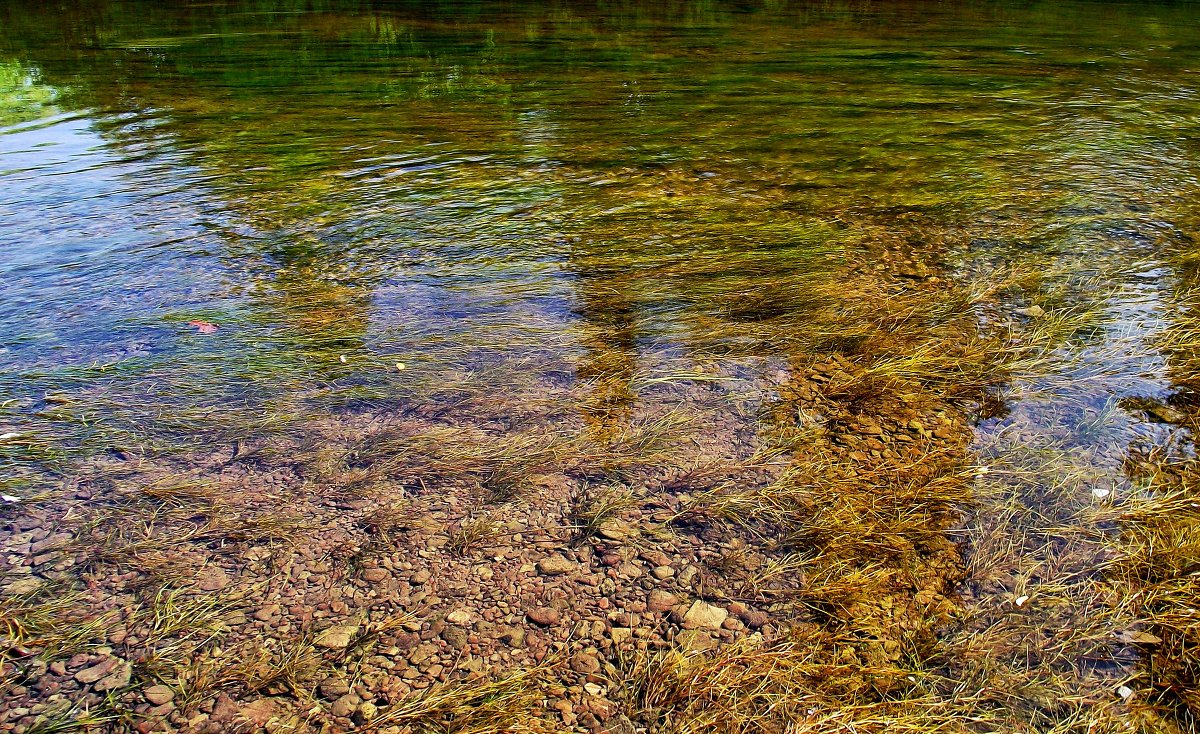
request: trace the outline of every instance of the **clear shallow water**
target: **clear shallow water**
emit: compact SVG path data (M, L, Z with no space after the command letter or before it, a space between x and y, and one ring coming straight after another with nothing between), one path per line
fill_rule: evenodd
M1146 405L1196 407L1194 360L1162 350L1162 336L1194 321L1196 200L1200 153L1200 11L1185 5L1086 3L627 4L620 7L534 4L218 3L211 4L7 2L0 9L0 489L27 498L81 449L127 455L162 450L191 469L190 447L237 457L240 441L332 410L400 406L424 420L430 442L465 435L516 453L534 438L629 420L634 405L678 408L711 432L679 461L743 458L762 446L827 448L856 417L809 414L787 401L788 380L815 385L814 362L838 353L903 361L912 345L953 350L984 334L1031 330L1073 311L1095 311L1038 366L992 383L970 447L951 458L976 470L976 514L951 531L969 571L951 604L963 612L940 642L971 652L973 639L998 641L997 653L927 664L958 686L981 658L1053 686L1038 711L1076 700L1115 701L1117 686L1148 671L1118 635L1141 622L1125 607L1087 622L1076 613L1110 605L1092 581L1123 540L1087 512L1144 489L1127 466L1140 447L1177 449L1172 428L1149 419ZM974 409L977 396L937 392L955 379L923 374L913 394L937 416ZM313 440L369 454L363 415L312 430ZM848 480L843 488L871 519L877 487ZM975 300L971 289L1002 280L1011 268L1025 285ZM306 437L282 445L322 481ZM930 293L974 311L966 318L930 303ZM1079 639L1050 646L1042 631L1075 630ZM906 343L903 312L911 304L918 334ZM887 466L879 449L847 460ZM1020 315L1034 301L1046 318Z
M0 11L0 342L5 426L22 427L56 390L97 401L72 420L164 420L176 405L287 415L298 393L345 401L378 398L459 371L521 359L517 371L646 378L695 370L697 361L784 358L801 348L796 325L829 304L812 295L850 261L878 258L880 243L955 267L1074 258L1112 273L1134 262L1161 268L1161 276L1137 281L1148 295L1113 295L1112 309L1140 309L1153 320L1176 281L1161 261L1190 246L1196 218L1200 25L1187 5L1076 3L629 5L615 8L530 4L217 3L169 8L153 3L13 3ZM1136 373L1129 391L1163 391L1159 361ZM186 323L200 318L221 325L217 335L200 335Z

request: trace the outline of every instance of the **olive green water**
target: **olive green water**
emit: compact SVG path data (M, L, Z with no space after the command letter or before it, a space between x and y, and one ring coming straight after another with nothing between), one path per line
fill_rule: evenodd
M789 347L755 325L802 316L813 304L805 289L847 256L889 232L948 261L1001 262L1015 253L1152 260L1191 241L1200 154L1195 84L1200 55L1198 13L1187 4L999 3L629 4L618 6L320 3L8 3L0 11L0 340L5 426L56 410L77 423L40 430L163 425L184 406L283 417L297 409L297 393L341 404L396 395L451 364L496 365L521 357L557 376L616 351L629 375L653 376L657 357L777 356ZM42 402L45 392L90 390L109 407L72 412ZM198 319L218 323L220 332L204 336L185 324ZM1171 272L1163 270L1141 289L1171 288Z

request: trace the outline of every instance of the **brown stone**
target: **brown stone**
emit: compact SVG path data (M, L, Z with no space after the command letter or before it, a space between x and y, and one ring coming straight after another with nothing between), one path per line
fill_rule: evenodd
M120 662L118 658L107 658L96 664L86 668L80 671L74 675L75 680L86 685L95 683L109 675Z
M770 617L766 612L755 610L746 610L740 617L743 623L749 627L755 629L761 628L770 621Z
M220 693L215 702L210 716L213 721L220 722L225 722L230 721L238 714L238 708L235 702L226 693Z
M147 701L153 705L158 706L169 702L173 700L175 693L171 688L165 685L159 684L144 689L143 695Z
M276 714L278 708L275 700L268 698L261 698L243 705L239 711L240 717L252 722L258 726L265 726Z
M539 625L544 626L550 626L558 623L560 619L560 614L556 609L549 607L535 607L527 610L527 615L530 620Z
M334 700L348 693L350 689L346 680L337 676L333 676L326 679L320 683L319 688L321 695L330 700Z
M514 648L521 647L524 645L526 633L524 629L520 627L507 627L502 629L498 637L502 641Z
M336 700L332 705L330 710L333 715L341 717L350 717L357 709L361 701L356 695L350 694L346 694Z
M702 628L707 629L720 629L722 624L728 615L727 610L721 607L709 604L700 600L696 600L684 615L683 626L688 629Z
M692 629L680 632L676 639L679 644L685 649L694 652L701 652L709 650L717 645L709 633L700 629Z
M350 625L339 625L328 628L317 637L314 643L316 646L328 649L343 649L349 646L353 639L358 633L359 629L358 626Z
M281 607L277 604L267 604L255 611L253 615L256 620L263 621L269 621L281 613Z
M463 650L468 644L468 635L466 631L459 627L455 626L448 626L441 632L441 636L454 650L459 651Z
M673 594L663 590L657 589L650 592L648 599L647 608L653 612L666 612L679 603L679 599Z
M209 567L202 570L196 577L197 588L203 591L217 591L224 588L229 585L230 581L229 577L221 568Z
M559 554L555 554L543 559L536 564L538 572L544 575L559 575L569 573L577 569L578 565Z
M599 660L593 655L581 651L575 654L570 660L571 668L578 673L589 674L593 674L599 672L601 668Z

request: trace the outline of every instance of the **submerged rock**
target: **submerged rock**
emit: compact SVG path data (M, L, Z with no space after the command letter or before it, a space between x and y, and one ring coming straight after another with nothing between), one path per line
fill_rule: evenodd
M328 628L318 636L314 643L316 646L328 649L343 649L349 646L353 639L359 633L359 627L355 625L339 625Z
M556 609L549 607L535 607L527 610L527 615L530 620L539 625L544 626L550 626L558 623L560 619L560 614Z
M1186 421L1187 415L1183 412L1162 404L1155 404L1146 408L1146 412L1153 418L1160 422L1171 424L1179 424Z
M687 629L703 628L708 629L720 629L728 616L728 610L697 599L684 615L683 626Z
M171 688L165 685L159 684L147 688L143 691L143 695L148 702L156 706L164 704L173 700L175 693Z
M1037 305L1032 305L1026 308L1017 309L1016 313L1023 316L1034 319L1039 318L1045 315L1044 309Z
M670 610L679 603L679 599L672 593L662 590L657 589L650 592L647 603L647 607L650 611L657 612L666 612Z
M556 554L543 559L536 564L538 572L544 575L559 575L569 573L573 571L577 568L577 564L565 558L564 556Z

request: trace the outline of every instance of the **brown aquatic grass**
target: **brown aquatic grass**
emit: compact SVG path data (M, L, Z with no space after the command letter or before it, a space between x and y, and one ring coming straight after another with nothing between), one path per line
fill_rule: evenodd
M404 700L392 706L364 726L360 731L371 732L392 726L407 727L409 731L432 734L545 734L561 730L545 717L541 704L544 693L539 685L551 677L551 663L540 666L515 670L496 678L464 682L453 682L434 685L424 693Z

